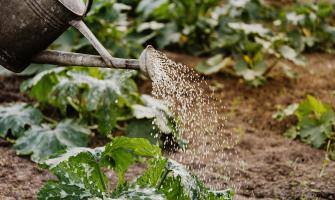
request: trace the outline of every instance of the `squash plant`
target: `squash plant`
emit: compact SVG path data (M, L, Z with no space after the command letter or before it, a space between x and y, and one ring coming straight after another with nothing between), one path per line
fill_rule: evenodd
M41 162L61 150L71 147L86 147L93 133L99 133L110 138L113 132L120 131L131 137L140 137L149 139L152 143L161 145L170 144L173 148L184 147L186 143L181 138L176 128L177 119L162 102L147 95L142 95L138 92L136 84L132 78L136 73L135 71L72 67L66 68L59 67L41 72L34 77L22 83L21 87L22 91L27 93L38 102L35 106L19 103L0 106L0 137L17 140L14 147L19 155L31 155L32 161ZM51 106L59 112L61 116L54 116L42 110Z
M286 136L292 139L300 139L304 142L311 145L316 148L328 148L330 154L332 155L331 151L334 151L333 147L335 143L335 113L332 107L325 103L320 101L312 96L307 96L307 98L303 101L298 104L293 104L284 110L277 113L272 117L281 120L293 114L298 120L297 124L286 131L285 136Z
M58 178L53 180L49 180L38 193L38 200L55 199L87 199L104 200L139 199L157 200L162 199L172 200L176 199L189 200L193 199L224 200L229 200L233 198L233 194L231 190L219 191L212 191L205 187L203 183L190 173L180 164L175 161L162 157L159 147L153 145L144 139L120 137L116 137L106 146L93 149L85 148L75 148L69 149L63 154L48 160L43 164ZM124 176L130 166L145 161L148 163L145 171L142 176L137 177L131 182L126 181ZM115 171L118 177L117 184L112 191L103 167Z

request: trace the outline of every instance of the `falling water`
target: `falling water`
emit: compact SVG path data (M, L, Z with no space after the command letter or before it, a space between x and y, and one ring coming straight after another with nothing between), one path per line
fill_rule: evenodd
M206 81L192 69L184 65L175 62L171 60L164 54L151 48L147 53L147 66L150 66L149 74L153 82L152 94L163 101L181 121L177 126L179 133L189 142L187 150L170 155L172 158L186 165L192 170L204 181L211 184L214 189L221 189L229 187L237 188L239 186L230 185L229 174L234 172L227 170L227 166L237 163L233 165L240 165L237 161L239 160L236 153L231 146L235 145L236 141L229 132L225 131L224 124L226 120L222 112L224 109L222 102L215 98L214 93L209 90Z

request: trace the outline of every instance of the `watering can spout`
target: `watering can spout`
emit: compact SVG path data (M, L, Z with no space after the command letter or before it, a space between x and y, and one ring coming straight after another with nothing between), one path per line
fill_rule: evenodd
M142 51L142 52L139 59L139 66L141 71L148 77L152 79L154 75L154 68L152 60L153 58L152 53L156 51L153 46L149 45Z
M147 75L147 67L144 66L140 67L140 60L128 59L114 58L102 44L98 40L82 20L91 7L93 0L34 0L21 0L11 0L0 6L0 27L7 27L5 28L0 28L0 64L13 72L21 72L32 63L47 64L54 64L64 66L110 67L111 68L136 69L141 70ZM45 50L45 49L71 26L75 27L83 36L85 36L100 55L99 56L93 55L66 52ZM141 54L145 55L146 50Z
M109 61L107 63L102 56L92 55L77 53L72 53L59 51L49 50L43 51L38 54L32 58L32 62L38 64L45 64L45 63L63 66L75 66L98 67L114 68L125 69L132 69L139 70L148 77L152 79L154 66L151 61L150 53L156 50L149 44L142 52L139 59L125 59L121 58L109 57Z

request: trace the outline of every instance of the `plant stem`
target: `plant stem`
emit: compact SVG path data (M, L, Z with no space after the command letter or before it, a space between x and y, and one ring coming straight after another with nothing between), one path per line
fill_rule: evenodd
M44 115L43 114L43 118L50 123L54 124L55 125L59 123L55 120Z
M166 168L165 172L163 173L165 174L163 174L161 179L157 185L157 189L159 189L161 187L167 176L170 171L170 170Z
M106 192L108 192L107 189L107 187L103 178L103 177L100 166L99 167L98 172L100 181L101 181L103 188Z
M322 177L324 173L325 169L328 165L330 160L328 156L330 149L331 140L328 140L326 151L325 156L322 167L321 171L319 175L319 177Z
M276 66L280 59L281 58L277 58L268 68L265 72L264 74L265 76L270 73L272 69Z

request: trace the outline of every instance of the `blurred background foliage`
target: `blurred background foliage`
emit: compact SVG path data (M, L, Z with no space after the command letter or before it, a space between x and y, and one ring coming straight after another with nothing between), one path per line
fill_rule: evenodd
M255 87L264 83L276 62L268 63L268 58L283 58L301 66L305 66L305 60L301 53L313 51L332 53L334 51L335 37L334 14L334 4L330 1L317 1L317 3L289 3L278 6L278 1L246 0L103 0L95 0L92 8L85 19L87 24L114 56L123 57L137 58L144 47L149 44L153 45L160 50L167 50L199 56L211 57L207 61L200 64L197 68L198 72L207 75L220 72L239 77ZM95 53L94 49L90 46L86 39L74 30L70 29L53 44L51 48L88 53ZM284 73L291 77L295 77L289 66L280 66Z

